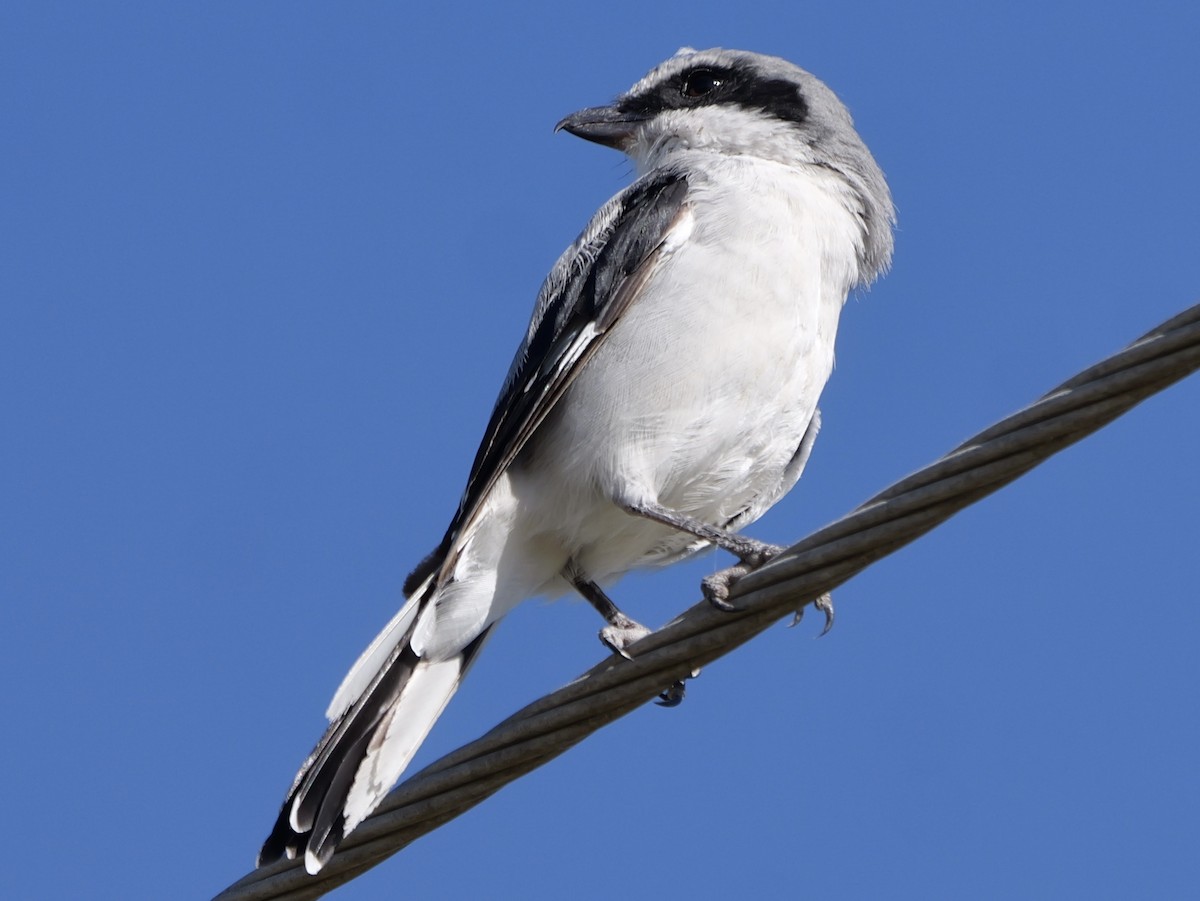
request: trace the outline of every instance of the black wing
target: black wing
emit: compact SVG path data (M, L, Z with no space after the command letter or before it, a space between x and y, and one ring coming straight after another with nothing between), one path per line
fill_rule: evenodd
M527 335L513 361L478 450L459 507L439 547L410 574L403 589L408 596L432 573L444 567L456 539L472 521L482 500L523 447L636 296L661 255L664 239L683 211L689 186L683 174L667 171L644 176L603 206L573 245L561 256L541 289Z

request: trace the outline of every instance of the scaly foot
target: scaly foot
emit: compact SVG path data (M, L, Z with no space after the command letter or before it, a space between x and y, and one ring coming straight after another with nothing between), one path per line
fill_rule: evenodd
M757 541L743 536L730 534L735 543L722 546L739 557L742 563L704 578L701 586L704 597L715 607L726 612L736 612L739 608L728 601L730 588L738 579L772 559L785 549L780 546Z
M614 652L628 659L633 659L626 649L651 633L650 629L622 614L618 614L613 619L611 623L599 632L599 639Z
M741 608L728 601L729 592L732 585L741 577L750 571L750 567L744 564L740 564L707 576L703 579L701 585L703 595L711 605L725 612L735 612Z

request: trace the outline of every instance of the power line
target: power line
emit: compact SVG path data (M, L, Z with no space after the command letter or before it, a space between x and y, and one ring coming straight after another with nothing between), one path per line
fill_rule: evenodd
M657 696L666 686L729 652L775 623L951 517L1200 367L1200 308L1200 304L1174 317L1119 352L1065 382L1028 407L990 427L930 465L892 485L844 517L814 533L734 584L730 600L740 608L736 613L721 612L702 601L631 648L632 661L612 655L568 685L532 703L478 739L450 753L402 783L356 831L317 876L307 876L300 861L283 861L254 871L216 897L215 901L298 901L318 898L477 804L508 783L551 760L603 726Z

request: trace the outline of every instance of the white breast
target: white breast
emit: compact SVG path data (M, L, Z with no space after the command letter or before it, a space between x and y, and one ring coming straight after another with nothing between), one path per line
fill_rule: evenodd
M611 500L648 498L706 521L721 525L750 506L756 519L776 498L782 473L795 452L831 370L838 315L857 274L858 225L841 181L823 168L800 169L748 158L731 157L705 163L702 178L690 177L689 213L668 239L669 254L577 380L538 439L551 445L520 478L535 528L537 501L552 505L555 537L594 579L618 574L636 565L676 556L695 542L618 510ZM580 509L577 521L563 523L563 508Z

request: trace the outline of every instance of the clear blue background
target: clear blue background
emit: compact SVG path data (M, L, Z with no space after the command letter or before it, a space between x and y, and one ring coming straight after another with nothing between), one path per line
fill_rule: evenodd
M343 672L399 604L401 579L443 530L543 274L599 203L629 181L618 155L550 130L562 114L609 99L682 44L732 46L784 55L825 78L846 101L893 185L901 220L893 274L847 307L820 441L802 485L752 530L763 539L797 539L1200 298L1200 6L1176 4L629 3L572 6L256 3L10 3L0 19L0 559L5 898L205 899L247 870ZM338 892L337 899L1181 897L1200 883L1200 686L1197 528L1200 380L1193 377L841 588L834 633L815 642L816 623L777 629L706 670L679 710L641 709ZM427 763L600 659L597 616L583 604L530 602L507 621L420 756ZM727 561L715 557L625 582L615 594L637 618L659 625L696 600L698 578Z

